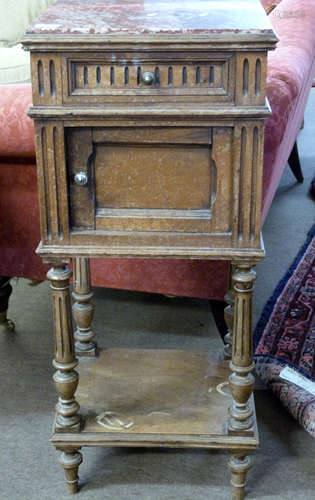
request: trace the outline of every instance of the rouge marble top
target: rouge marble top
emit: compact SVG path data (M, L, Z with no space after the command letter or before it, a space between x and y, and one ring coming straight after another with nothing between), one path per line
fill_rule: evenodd
M56 34L62 35L69 34L85 35L89 34L106 35L124 34L135 35L143 34L154 35L189 33L199 35L208 35L225 32L240 33L272 33L272 27L261 5L259 0L102 0L56 0L28 29L25 35Z

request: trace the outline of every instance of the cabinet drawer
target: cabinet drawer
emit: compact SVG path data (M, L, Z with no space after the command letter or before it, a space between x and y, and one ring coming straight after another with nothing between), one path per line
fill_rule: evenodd
M64 65L67 74L64 87L65 91L64 102L102 102L112 100L129 101L133 98L138 101L144 102L165 101L175 99L180 101L189 98L196 100L201 97L209 101L224 102L233 100L234 92L234 55L230 53L194 53L189 55L182 53L131 53L104 54L94 58L89 55L83 55L65 58Z

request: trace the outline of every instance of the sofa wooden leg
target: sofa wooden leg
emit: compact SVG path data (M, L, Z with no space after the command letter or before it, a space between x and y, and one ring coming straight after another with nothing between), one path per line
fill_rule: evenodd
M15 327L14 322L7 318L7 313L9 302L9 298L12 292L12 287L10 283L10 277L0 276L0 328L7 331L14 331Z
M296 178L299 183L303 183L304 179L300 163L299 155L298 151L297 142L295 142L289 158L288 161L290 167L292 172Z
M209 302L212 314L221 338L225 343L225 337L228 332L228 329L225 320L225 309L227 305L227 302L223 301L215 300L209 300Z

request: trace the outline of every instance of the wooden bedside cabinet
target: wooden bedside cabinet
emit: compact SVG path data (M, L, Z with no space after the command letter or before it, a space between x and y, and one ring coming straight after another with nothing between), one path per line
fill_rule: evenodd
M29 113L35 124L42 239L37 252L53 267L48 274L52 287L55 343L54 380L59 397L52 442L59 451L70 491L78 490L78 467L82 460L79 449L84 446L123 446L219 448L230 451L229 467L232 474L233 499L243 499L246 472L250 467L249 456L258 444L253 397L251 311L252 292L255 275L252 267L264 257L260 231L264 120L270 112L266 104L265 87L267 50L274 48L277 39L258 0L204 0L196 2L137 1L57 0L27 31L22 43L31 53L33 104ZM93 358L96 348L91 327L93 308L89 274L89 256L225 259L231 261L233 290L226 317L233 330L230 366L218 353L174 350L104 349L96 357L78 365L76 354ZM74 258L74 297L73 314L77 325L73 336L69 286L71 273L65 265Z

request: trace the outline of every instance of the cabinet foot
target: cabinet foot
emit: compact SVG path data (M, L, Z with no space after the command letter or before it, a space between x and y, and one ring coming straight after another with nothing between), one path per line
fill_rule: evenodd
M82 462L82 454L76 450L68 451L62 450L58 458L59 463L63 468L65 473L65 477L67 484L68 490L73 494L79 492L79 486L78 479L79 481L78 472L79 467Z
M248 456L232 453L228 461L228 466L230 470L231 474L232 496L232 500L243 500L245 493L246 477L247 473L251 467L251 458Z

